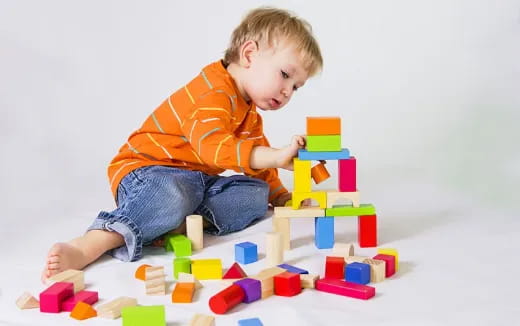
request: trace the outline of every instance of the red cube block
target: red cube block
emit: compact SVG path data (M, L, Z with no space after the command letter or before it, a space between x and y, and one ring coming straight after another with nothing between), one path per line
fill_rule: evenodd
M300 274L288 272L285 272L274 276L274 292L276 295L290 297L299 294L301 291L301 285Z
M375 256L374 255L373 259L385 261L385 277L389 277L395 274L395 256L383 254L379 254Z
M334 279L344 279L345 261L346 260L342 257L335 257L327 256L326 259L325 274L325 278Z

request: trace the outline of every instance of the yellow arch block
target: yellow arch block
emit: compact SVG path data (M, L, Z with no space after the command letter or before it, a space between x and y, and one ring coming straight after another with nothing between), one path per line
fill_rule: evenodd
M324 191L318 191L314 192L293 192L292 197L292 209L299 209L300 207L301 202L306 199L312 199L316 200L319 204L319 207L323 209L328 207L327 206L327 193Z

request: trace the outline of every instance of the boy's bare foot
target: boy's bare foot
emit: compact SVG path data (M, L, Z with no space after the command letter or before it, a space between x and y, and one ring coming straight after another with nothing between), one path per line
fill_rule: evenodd
M75 269L80 270L90 263L88 259L81 250L70 243L56 243L50 248L46 261L46 265L42 274L42 282L52 276L68 269Z

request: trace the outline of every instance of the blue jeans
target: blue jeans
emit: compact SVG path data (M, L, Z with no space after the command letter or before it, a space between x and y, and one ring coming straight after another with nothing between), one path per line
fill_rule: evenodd
M134 261L141 258L143 245L147 245L160 236L180 226L187 215L196 214L200 215L212 225L204 231L218 236L241 230L265 216L268 206L268 184L261 180L241 175L235 175L227 177L207 175L198 171L192 171L163 166L147 166L135 170L126 175L119 184L116 201L118 207L110 212L101 211L88 230L103 230L117 232L124 237L125 245L106 252L121 261Z

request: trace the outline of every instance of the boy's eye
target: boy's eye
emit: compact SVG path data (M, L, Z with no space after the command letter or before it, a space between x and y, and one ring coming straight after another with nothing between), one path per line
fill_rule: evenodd
M294 86L293 85L293 90L296 91L298 90L298 87Z
M285 79L289 78L289 76L286 72L282 70L281 73L282 77Z

